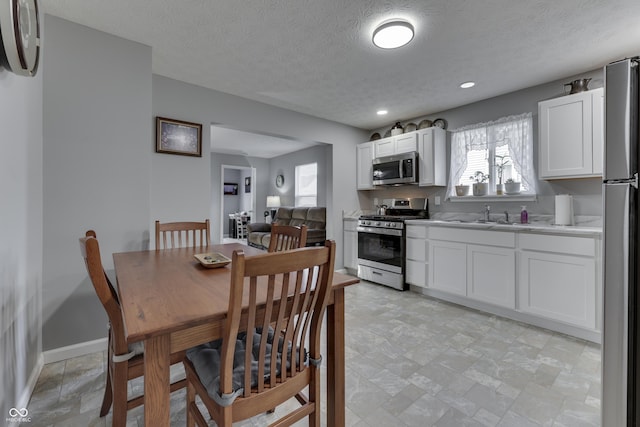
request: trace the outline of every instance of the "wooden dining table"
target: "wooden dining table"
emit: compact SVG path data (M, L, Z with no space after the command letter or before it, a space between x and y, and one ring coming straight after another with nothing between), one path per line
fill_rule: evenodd
M220 268L204 268L193 255L203 253L218 252L231 259L234 250L242 250L248 257L265 251L235 243L193 248L184 248L114 253L113 257L120 300L122 308L127 339L129 343L144 341L144 412L145 426L170 426L170 354L222 337L224 322L227 314L230 286L231 264ZM340 427L345 425L345 323L344 313L345 303L344 288L358 282L358 278L334 272L331 297L327 311L326 325L327 355L327 425Z

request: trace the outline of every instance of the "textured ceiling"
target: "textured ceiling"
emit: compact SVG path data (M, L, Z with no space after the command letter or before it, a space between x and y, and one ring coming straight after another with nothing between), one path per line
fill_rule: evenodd
M640 54L640 0L297 0L293 1L273 0L180 0L41 0L44 12L151 46L153 73L365 129L375 129L396 121L422 116L527 87L595 69L615 59ZM391 17L405 18L415 24L416 36L408 46L394 50L381 50L370 43L371 32L377 24ZM460 90L457 85L468 80L477 81L476 88ZM374 112L383 107L389 110L389 116L379 118Z
M211 126L211 131L212 151L219 153L247 156L262 158L271 158L308 148L317 144L299 141L289 140L283 138L231 129L218 126Z

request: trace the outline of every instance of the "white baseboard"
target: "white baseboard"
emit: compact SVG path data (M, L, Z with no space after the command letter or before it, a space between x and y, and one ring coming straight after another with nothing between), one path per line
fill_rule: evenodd
M60 361L75 357L81 356L92 353L107 350L108 341L107 337L91 341L75 344L68 346L50 350L43 352L44 364L46 364Z
M34 368L31 373L26 385L24 389L19 397L17 405L14 407L19 408L27 408L27 406L35 388L39 377L41 372L44 365L44 358L42 353L41 353Z

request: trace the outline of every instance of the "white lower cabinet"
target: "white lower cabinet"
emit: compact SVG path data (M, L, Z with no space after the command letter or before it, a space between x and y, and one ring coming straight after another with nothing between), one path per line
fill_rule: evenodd
M466 244L455 242L433 240L429 242L430 266L429 287L435 289L462 295L466 295L467 265L467 259Z
M520 253L519 278L518 282L519 288L520 311L542 316L569 324L593 330L600 329L597 320L599 316L598 301L596 251L593 239L566 237L557 243L565 243L563 253L551 253L557 246L550 246L545 252L529 250L524 250ZM527 248L527 241L523 238L523 246Z
M476 245L467 245L467 296L482 301L513 309L515 308L515 254L513 248L505 248Z
M406 282L421 288L415 290L435 297L600 343L602 317L601 308L602 294L600 274L601 240L598 235L585 235L581 236L522 231L511 232L437 226L408 225L407 232Z

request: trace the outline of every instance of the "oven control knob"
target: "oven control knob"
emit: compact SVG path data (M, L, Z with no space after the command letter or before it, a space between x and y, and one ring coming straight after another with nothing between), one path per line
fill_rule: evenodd
M396 225L392 223L386 223L385 226L389 228L392 227L393 227Z
M381 224L379 221L374 223L375 226L380 227L381 225Z

